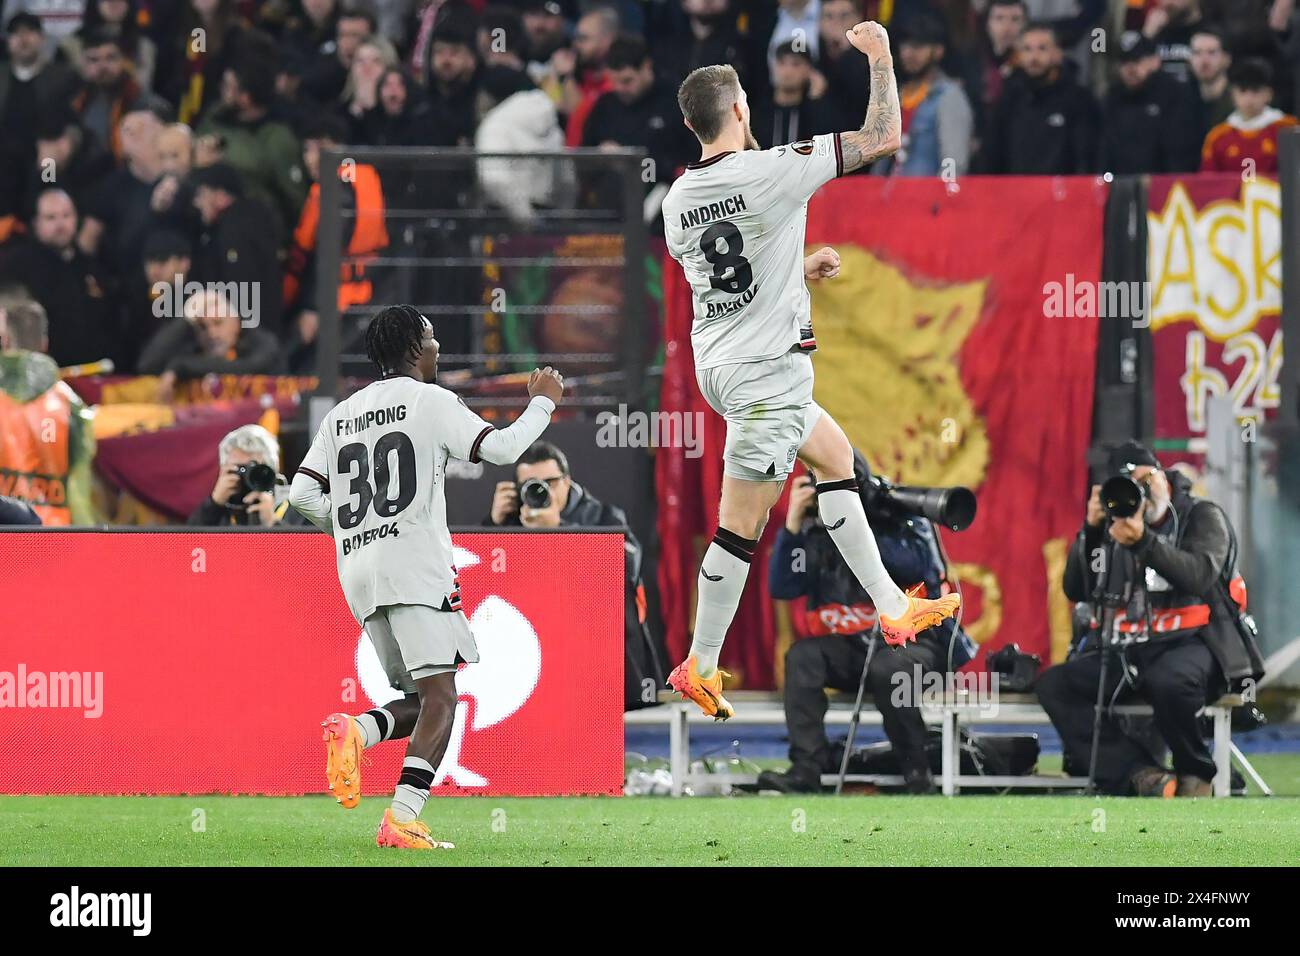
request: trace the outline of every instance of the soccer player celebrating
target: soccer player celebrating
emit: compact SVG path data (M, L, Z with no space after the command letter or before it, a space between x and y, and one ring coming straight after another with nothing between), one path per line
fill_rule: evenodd
M447 459L511 464L542 434L564 389L561 375L549 367L533 371L528 386L531 402L509 427L498 430L473 413L455 394L435 384L439 346L429 321L410 305L387 307L374 316L366 332L366 350L382 377L337 405L325 418L291 486L291 504L314 523L334 535L340 583L351 610L365 630L392 685L405 697L360 715L332 714L323 722L329 787L343 807L352 808L360 801L360 751L384 740L410 738L401 775L377 833L378 846L421 849L452 848L452 844L435 840L419 818L452 732L457 697L455 675L458 664L478 662L477 648L461 605L444 498Z
M723 697L718 655L740 598L757 542L797 455L822 479L817 486L817 509L837 547L878 610L881 632L887 643L899 646L957 611L958 595L931 600L899 590L884 568L854 480L852 447L840 426L814 402L811 354L815 347L806 279L834 278L840 257L829 247L803 258L807 201L824 182L894 153L901 143L900 109L887 33L877 22L862 22L846 32L849 42L870 60L870 103L862 128L760 151L749 126L750 108L734 68L724 65L697 68L684 80L677 95L685 123L701 142L702 154L672 186L662 206L669 252L682 266L695 300L692 338L697 380L703 396L727 423L718 529L701 563L694 634L689 656L668 677L669 686L719 720L733 716L732 705Z

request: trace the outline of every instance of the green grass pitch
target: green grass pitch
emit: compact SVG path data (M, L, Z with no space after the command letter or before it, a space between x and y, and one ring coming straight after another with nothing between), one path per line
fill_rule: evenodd
M1300 859L1300 756L1262 757L1255 764L1281 796L1170 801L1064 796L962 796L957 798L891 796L682 798L443 798L430 800L423 815L437 837L458 843L456 851L420 853L377 849L372 840L386 800L368 797L356 810L344 811L326 797L0 797L0 866L454 865L1295 865Z

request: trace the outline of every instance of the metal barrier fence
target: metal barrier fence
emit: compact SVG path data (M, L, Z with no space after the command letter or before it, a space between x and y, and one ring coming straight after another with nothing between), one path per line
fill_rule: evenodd
M557 365L570 385L563 404L579 415L623 404L642 405L647 352L646 264L647 232L642 213L644 194L641 151L584 149L528 154L482 153L469 149L345 147L321 153L321 170L339 169L339 175L322 175L315 286L320 323L317 359L320 380L319 399L337 400L374 377L361 342L368 317L386 305L412 302L433 321L441 347L440 376L475 406L507 408L524 404L522 381L534 365ZM373 191L364 194L356 183L377 181L382 185L382 221ZM386 243L373 240L381 221Z

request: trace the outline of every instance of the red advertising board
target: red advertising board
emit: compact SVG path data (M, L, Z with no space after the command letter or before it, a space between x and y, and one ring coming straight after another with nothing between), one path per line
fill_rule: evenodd
M255 793L281 795L322 792L325 766L318 723L333 710L358 713L396 696L339 591L331 539L319 533L62 532L0 532L0 730L6 743L0 793L101 794ZM454 536L464 605L479 646L481 662L460 669L455 730L432 793L508 795L618 794L622 787L623 540L617 533L469 533ZM372 795L391 791L400 770L404 742L386 742L369 750L362 790Z

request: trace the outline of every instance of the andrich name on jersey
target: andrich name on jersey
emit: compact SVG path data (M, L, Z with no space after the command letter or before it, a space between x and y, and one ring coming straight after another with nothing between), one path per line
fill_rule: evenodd
M372 410L349 420L341 418L336 421L336 436L345 436L352 435L374 425L385 425L405 420L407 412L406 404Z
M681 214L681 226L683 230L721 220L747 209L743 195L738 194L720 202L713 202L706 205L691 209Z
M706 318L712 318L729 315L739 311L751 302L759 290L759 286L755 285L736 298L726 302L708 302L706 308Z

